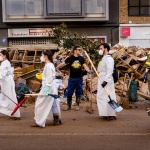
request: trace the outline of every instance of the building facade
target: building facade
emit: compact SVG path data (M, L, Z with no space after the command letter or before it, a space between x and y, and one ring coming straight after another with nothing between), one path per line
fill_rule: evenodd
M127 46L133 46L131 45L139 46L145 48L150 48L150 0L119 0L119 21L120 25L119 30L119 42L124 45Z
M95 39L100 38L102 41L107 42L113 45L119 42L119 0L35 0L2 0L0 3L0 11L2 12L0 15L0 46L8 46L31 45L47 45L51 44L50 41L51 37L49 37L47 31L49 31L54 27L63 23L67 25L69 30L73 33L77 32L81 35L85 35L90 38Z

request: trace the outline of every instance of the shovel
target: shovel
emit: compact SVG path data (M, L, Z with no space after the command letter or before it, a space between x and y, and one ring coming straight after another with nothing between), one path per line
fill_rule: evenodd
M123 108L117 104L114 100L113 101L108 93L107 89L104 87L104 89L106 93L107 94L109 99L111 100L108 102L111 107L117 112L119 112L123 110ZM89 56L86 51L84 51L86 56L87 56L88 59L93 69L100 81L102 84L102 80L98 74Z

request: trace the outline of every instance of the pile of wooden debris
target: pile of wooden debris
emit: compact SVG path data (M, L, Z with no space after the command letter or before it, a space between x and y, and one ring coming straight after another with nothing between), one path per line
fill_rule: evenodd
M116 65L119 72L119 79L117 83L115 85L117 100L119 103L122 99L122 97L126 97L130 84L132 80L140 82L139 83L139 87L138 94L139 100L150 99L150 96L147 95L148 87L147 83L143 83L143 78L145 71L146 67L145 66L145 62L147 58L147 54L150 50L150 49L145 49L138 47L133 46L127 47L127 48L119 44L114 45L116 46L111 47L110 53L114 59ZM33 82L36 82L37 86L38 87L34 87L34 91L35 90L39 87L40 83L37 83L37 79L35 78L35 74L45 65L40 62L40 58L42 51L42 49L38 48L23 49L15 48L7 48L9 51L11 59L12 64L15 66L15 81L17 82L18 78L24 79L25 83L31 87L32 88L30 85L33 85ZM71 51L69 50L67 51L62 48L58 51L55 49L53 58L55 66L56 66L63 61L69 56L71 55ZM84 76L84 92L87 96L87 94L90 90L94 93L97 89L97 77L93 73L92 78L92 88L91 90L89 84L88 76ZM68 66L66 66L60 70L62 72L57 72L57 75L61 75L63 78L65 85L66 88L69 75L69 70ZM86 63L90 66L88 67L91 68L91 67L88 62Z
M143 77L146 69L145 62L147 58L147 55L150 49L144 49L139 47L131 46L126 48L123 46L119 44L117 44L113 47L111 47L110 53L114 59L119 73L119 79L117 83L115 85L116 93L117 97L117 101L120 102L122 101L122 97L126 97L129 90L131 81L138 81L139 85L138 90L138 98L139 100L150 99L150 96L146 93L148 93L148 87L147 83L143 83ZM59 62L63 61L70 53L62 50L63 51L55 53L54 57L56 61L57 63L58 61L57 57L58 59L59 57ZM92 89L91 89L93 93L97 90L97 79L96 75L93 75L92 78ZM90 84L88 81L88 76L85 76L84 79L84 91L86 95L88 83L89 84ZM64 75L69 74L68 68L66 67L65 67L61 70Z
M150 49L144 49L139 47L131 46L127 48L118 44L113 47L112 47L110 52L115 60L115 62L119 72L119 79L117 83L115 85L117 95L122 97L127 95L127 91L129 90L130 84L132 80L137 81L138 81L139 85L138 91L139 99L139 100L146 99L150 99L150 96L147 95L148 91L148 87L147 83L143 83L143 77L146 69L145 62L147 58L147 55Z

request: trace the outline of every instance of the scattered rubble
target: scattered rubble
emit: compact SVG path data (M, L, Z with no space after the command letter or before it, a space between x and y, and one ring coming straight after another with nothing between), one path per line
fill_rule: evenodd
M139 100L150 100L150 96L148 94L148 87L147 83L143 83L143 78L145 71L146 67L145 66L145 62L147 58L147 54L150 50L150 49L144 49L139 47L133 46L127 47L127 48L122 45L118 44L114 45L116 46L111 47L110 53L114 59L116 65L119 72L119 79L117 83L115 83L115 88L118 102L121 103L123 99L127 96L127 93L129 89L129 84L131 80L138 81L139 83L139 88L138 92ZM17 83L18 78L24 79L25 80L27 85L34 91L36 91L40 86L40 82L35 78L35 74L41 69L42 69L44 65L40 62L40 58L42 51L42 49L36 48L25 49L13 48L5 48L8 49L10 54L11 62L15 68L14 73L14 79ZM83 83L84 91L84 95L88 95L90 90L92 90L93 96L96 92L97 88L97 80L98 80L95 74L93 74L91 78L92 78L92 89L90 89L88 78L88 76L84 76L84 85ZM55 51L54 54L53 58L55 66L56 66L69 56L71 55L71 50L65 51L62 47L59 51ZM69 69L67 65L60 70L61 71L56 74L63 77L63 82L65 86L66 87L67 87L69 74Z

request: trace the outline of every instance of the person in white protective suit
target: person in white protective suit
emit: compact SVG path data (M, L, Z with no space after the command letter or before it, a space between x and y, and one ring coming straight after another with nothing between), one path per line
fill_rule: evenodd
M59 101L58 99L54 99L53 97L47 95L50 94L56 94L57 96L58 92L57 85L55 81L55 68L53 64L52 53L50 50L43 50L41 58L40 58L42 62L45 62L45 65L42 76L42 86L39 94L43 94L46 96L38 96L36 101L35 104L35 114L34 121L35 119L35 124L31 125L33 127L45 127L46 121L47 119L51 119L53 116L54 122L53 120L53 125L57 125L62 123L61 122L60 118L61 118Z
M102 84L99 80L98 82L97 99L97 103L99 115L101 118L109 120L116 120L116 113L114 109L110 106L108 102L110 101L110 100L107 94L104 89L105 86L112 100L116 101L116 97L114 84L114 80L112 75L113 73L114 65L114 61L110 54L109 55L110 46L106 43L102 43L100 46L99 55L103 55L101 62L100 62L97 70L98 70L100 78L102 79Z
M16 106L15 104L16 103L18 103L17 100L15 89L15 85L13 77L14 77L13 73L14 69L11 65L9 59L9 55L8 51L4 50L1 50L0 53L0 59L1 63L0 68L0 86L1 90L0 95L0 113L10 116L11 116L11 118L16 119L14 120L20 119L20 110L18 109L12 117L11 115ZM14 104L12 101L16 102L15 103Z

